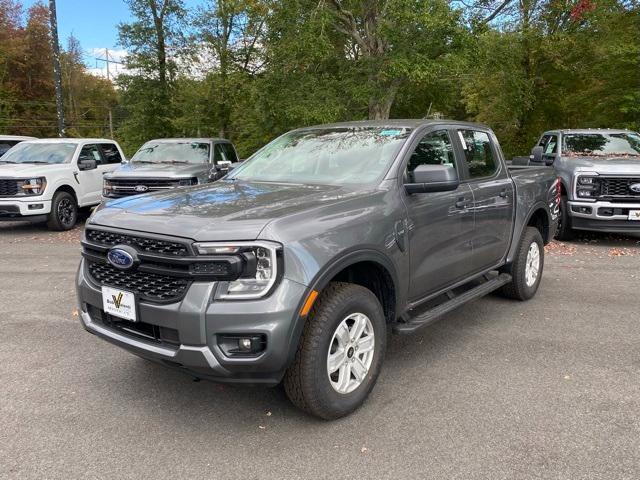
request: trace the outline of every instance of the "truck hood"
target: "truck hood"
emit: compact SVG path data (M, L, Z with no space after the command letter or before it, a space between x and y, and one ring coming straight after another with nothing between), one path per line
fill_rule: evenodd
M178 188L166 191L108 201L101 205L89 220L90 224L190 238L199 241L224 241L255 240L266 225L273 220L319 207L324 204L359 195L359 191L338 186L282 184L255 182L236 182L229 180L199 186Z
M54 173L60 170L65 170L69 169L69 164L4 164L0 163L0 177L18 178L39 177Z
M112 172L104 176L108 179L121 178L129 179L138 178L182 178L196 176L203 173L207 173L212 167L208 164L186 164L156 163L158 164L130 162L122 165Z
M566 165L574 167L576 171L583 171L596 172L600 174L621 174L640 175L640 157L576 157L566 158L565 156Z

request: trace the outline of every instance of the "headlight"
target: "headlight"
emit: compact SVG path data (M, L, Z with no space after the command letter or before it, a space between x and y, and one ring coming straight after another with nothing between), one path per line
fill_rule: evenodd
M594 199L600 195L600 185L599 180L597 176L581 176L577 178L576 187L576 194L578 198L585 199Z
M113 189L111 182L107 179L103 179L103 196L107 196L110 195Z
M194 243L195 250L202 255L237 255L242 257L244 261L243 272L237 280L220 282L216 297L229 300L238 299L255 299L265 296L271 289L278 278L281 247L278 243L264 241L255 242L217 243Z
M18 190L17 195L24 196L41 195L44 191L46 187L46 177L39 177L37 178L23 179L17 180L17 186Z

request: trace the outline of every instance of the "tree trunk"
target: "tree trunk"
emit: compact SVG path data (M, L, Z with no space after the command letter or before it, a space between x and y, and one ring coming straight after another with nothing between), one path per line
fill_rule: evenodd
M369 77L369 83L375 93L370 96L369 103L369 120L384 120L390 118L390 111L396 97L400 84L400 79L395 79L390 82L383 82L375 76Z

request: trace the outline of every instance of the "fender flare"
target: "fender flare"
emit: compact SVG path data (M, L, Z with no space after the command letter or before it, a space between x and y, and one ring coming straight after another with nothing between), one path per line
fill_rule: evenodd
M296 309L296 315L289 336L288 354L285 369L289 367L294 359L306 320L298 314L302 308L310 292L314 290L321 292L328 284L339 272L348 267L357 263L365 261L376 263L385 269L389 274L394 285L396 310L395 314L397 315L398 297L398 276L393 262L382 252L374 248L359 248L358 247L343 252L326 265L316 274L306 290Z

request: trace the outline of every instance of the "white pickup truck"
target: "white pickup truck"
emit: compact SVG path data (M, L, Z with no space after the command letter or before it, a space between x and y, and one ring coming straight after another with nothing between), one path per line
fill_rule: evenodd
M13 147L0 158L0 220L42 222L46 221L50 229L58 230L70 230L77 222L79 208L91 207L100 203L102 191L103 175L116 169L125 157L120 147L115 141L107 139L84 139L63 138L59 139L44 139L24 141Z

